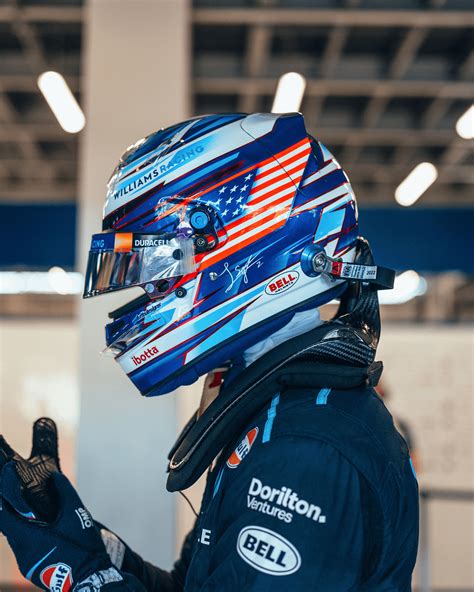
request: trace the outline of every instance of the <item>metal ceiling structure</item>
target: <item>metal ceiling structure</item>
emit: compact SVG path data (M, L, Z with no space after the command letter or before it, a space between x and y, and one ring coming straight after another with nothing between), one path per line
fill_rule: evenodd
M193 69L194 109L196 113L231 111L269 111L279 75L295 69L308 79L302 110L311 132L331 148L348 172L361 205L393 203L394 188L418 162L429 161L439 167L439 179L421 200L422 204L464 205L472 200L474 165L471 143L456 136L455 123L474 98L474 52L472 34L474 0L196 0L193 7ZM52 68L61 72L80 101L81 83L81 43L85 10L80 0L3 0L0 4L0 201L73 202L76 196L78 139L62 131L37 88L37 74Z
M474 0L194 0L192 9L193 31L193 109L196 114L231 111L270 111L279 75L294 70L306 76L307 86L302 107L310 132L328 145L348 172L361 205L393 206L395 188L415 165L426 160L438 166L439 178L415 206L457 207L472 203L474 176L472 143L457 137L455 123L474 98L474 51L472 35ZM82 0L0 0L0 204L75 204L77 188L78 136L63 132L37 88L37 76L45 70L59 70L81 103L81 49L86 9ZM384 308L384 319L421 321L462 320L473 319L474 281L455 272L430 277L428 293L406 304ZM1 296L0 316L73 316L75 297L26 295Z

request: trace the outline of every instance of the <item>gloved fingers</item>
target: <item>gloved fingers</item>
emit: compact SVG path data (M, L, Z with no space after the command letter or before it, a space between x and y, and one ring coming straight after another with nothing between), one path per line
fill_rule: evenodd
M9 462L14 459L19 458L18 453L10 446L2 435L0 435L0 471L3 466Z
M44 455L52 458L57 466L57 469L60 470L59 465L58 440L58 436L56 424L51 418L43 417L34 422L33 429L32 451L30 458Z
M23 497L21 482L16 471L15 462L13 461L6 464L1 471L0 480L0 530L6 524L16 520L20 520L20 516L29 520L35 520L36 516Z
M55 472L51 474L52 480L58 496L59 507L65 512L71 511L74 512L80 507L84 507L82 502L76 490L67 477L62 472Z

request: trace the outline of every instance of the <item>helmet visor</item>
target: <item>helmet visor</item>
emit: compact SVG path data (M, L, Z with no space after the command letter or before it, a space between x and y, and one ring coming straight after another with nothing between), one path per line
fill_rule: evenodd
M85 280L84 298L90 297L135 286L142 286L151 296L156 290L156 284L194 272L193 242L191 238L169 233L153 234L131 233L114 233L110 232L93 235L89 255Z

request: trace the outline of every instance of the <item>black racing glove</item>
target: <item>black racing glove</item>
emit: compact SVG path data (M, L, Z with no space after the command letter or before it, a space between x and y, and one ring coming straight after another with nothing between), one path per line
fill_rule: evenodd
M0 530L6 537L16 557L21 573L39 587L44 589L65 592L72 590L100 590L104 585L111 584L113 588L130 589L122 585L123 577L113 566L105 548L98 528L68 479L60 471L56 425L49 418L43 418L34 423L32 452L29 459L23 459L0 435Z
M32 450L29 458L25 459L9 446L4 437L0 435L0 471L9 461L14 461L16 471L21 482L22 496L29 506L32 513L29 517L45 522L53 522L59 509L57 497L57 493L52 485L51 474L60 471L57 430L55 422L49 418L40 418L34 423L33 430Z
M22 484L19 478L13 460L3 467L1 475L1 491L0 530L6 537L16 557L19 568L23 576L42 589L66 592L73 589L77 583L96 578L100 588L107 583L122 582L122 576L112 565L99 532L87 510L72 485L62 473L56 472L50 476L51 482L55 489L60 510L55 521L47 524L32 517L32 513L22 494Z

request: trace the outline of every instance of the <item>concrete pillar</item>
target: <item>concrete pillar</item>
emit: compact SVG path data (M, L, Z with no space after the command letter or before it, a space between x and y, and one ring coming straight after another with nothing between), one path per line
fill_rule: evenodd
M89 0L86 10L83 90L87 125L82 137L80 171L80 200L78 262L83 272L92 233L101 231L101 213L104 201L106 183L120 155L131 143L155 130L188 117L189 77L189 0ZM165 492L166 454L175 437L177 418L175 398L169 396L151 399L142 398L114 361L99 354L104 346L104 327L109 311L133 298L133 289L116 294L85 301L80 304L80 376L81 410L78 449L78 488L84 501L96 518L115 530L136 550L146 558L166 568L174 558L176 496Z

